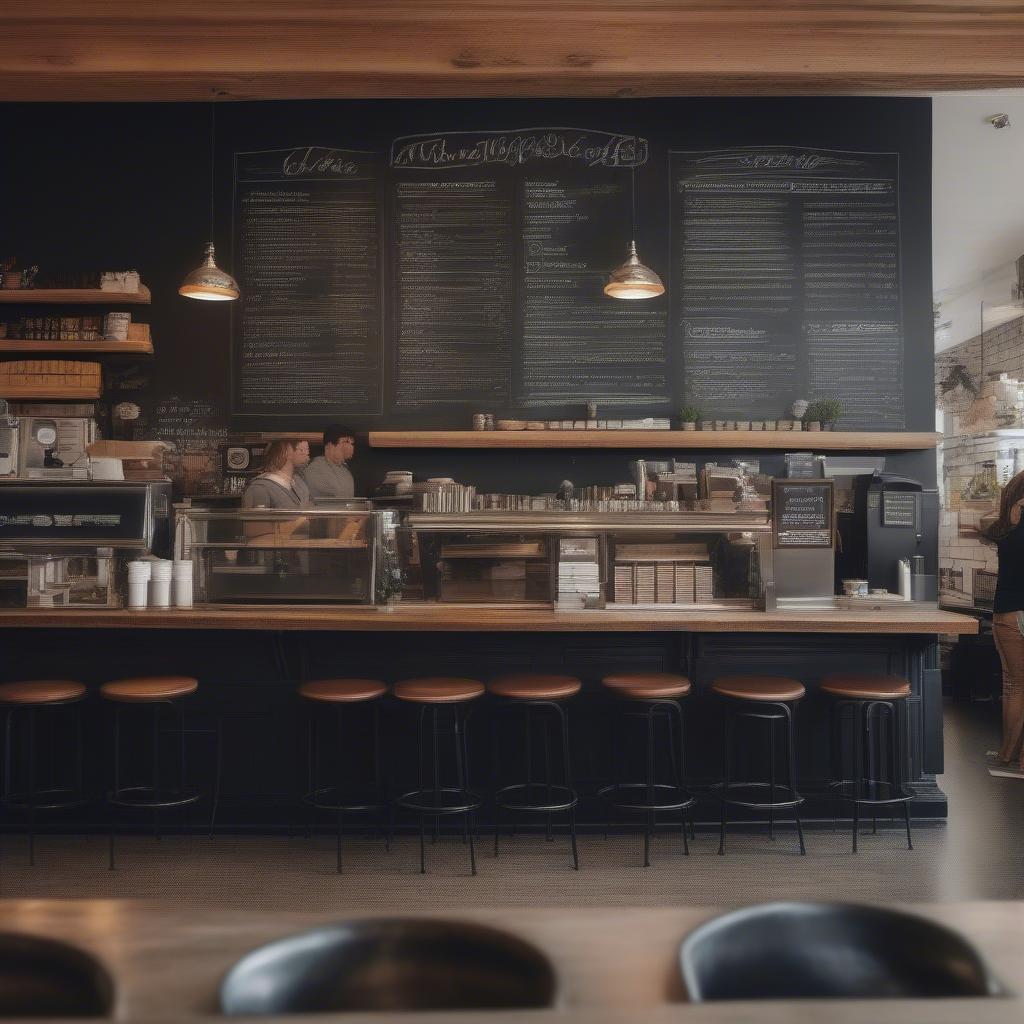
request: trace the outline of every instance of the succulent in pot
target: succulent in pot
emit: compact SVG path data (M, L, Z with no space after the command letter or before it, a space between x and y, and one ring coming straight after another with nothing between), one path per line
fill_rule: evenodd
M688 404L682 406L680 410L680 417L682 429L687 430L696 430L698 421L701 421L702 411L697 405Z

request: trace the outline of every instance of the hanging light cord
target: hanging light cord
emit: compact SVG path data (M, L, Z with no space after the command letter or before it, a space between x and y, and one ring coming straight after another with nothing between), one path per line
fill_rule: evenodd
M215 123L216 113L216 104L212 101L210 105L211 123L211 129L210 176L210 241L213 242L214 220L214 215L215 203L214 198L215 176L214 172L215 168L215 149L216 127Z
M631 167L631 240L635 241L636 229L636 214L635 183L636 152L634 150L634 158Z

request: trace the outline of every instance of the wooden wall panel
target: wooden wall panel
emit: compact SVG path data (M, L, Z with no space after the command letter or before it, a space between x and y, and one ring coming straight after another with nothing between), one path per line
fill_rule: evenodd
M219 0L215 4L184 0L9 0L0 6L0 93L8 100L171 100L434 96L616 96L859 92L1024 86L1024 5L996 0L957 3L950 0L861 0L857 2L720 0L550 0L428 0L368 5L362 0Z

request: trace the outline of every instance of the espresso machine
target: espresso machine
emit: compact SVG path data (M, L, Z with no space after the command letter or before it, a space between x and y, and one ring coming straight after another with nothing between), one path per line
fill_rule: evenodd
M123 563L161 546L156 505L169 482L103 482L81 483L76 481L28 480L0 483L0 607L107 608L120 606ZM167 503L164 496L163 545L168 544Z
M894 594L899 592L899 560L911 560L913 595L915 600L937 600L937 584L939 502L937 489L925 489L919 481L895 475L877 472L873 474L854 477L853 513L839 516L840 550L837 556L837 579L866 579L871 588L883 588Z

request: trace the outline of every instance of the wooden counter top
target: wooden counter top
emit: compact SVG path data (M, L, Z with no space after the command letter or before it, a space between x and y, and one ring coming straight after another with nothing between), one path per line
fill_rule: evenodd
M683 937L717 910L686 907L649 909L475 909L456 912L408 915L474 921L511 932L536 946L551 959L558 979L558 1000L553 1009L524 1011L399 1014L324 1014L314 1019L342 1024L374 1024L399 1019L419 1024L501 1022L505 1024L593 1024L624 1024L640 1019L681 1024L811 1021L827 1019L837 1024L971 1021L975 1024L1019 1019L1024 1001L1014 994L1007 998L841 1001L687 1004L678 969L678 946ZM2 929L54 938L78 945L99 958L114 977L117 988L115 1019L126 1021L183 1020L215 1014L220 980L238 958L264 943L316 926L366 914L237 911L186 905L180 901L56 900L0 899ZM977 947L1004 988L1013 993L1024 983L1024 952L1019 941L1024 912L1022 903L1007 901L915 906L906 909L955 928Z
M556 611L546 607L527 608L491 605L462 605L403 602L391 609L361 606L197 606L191 609L103 610L69 609L0 609L0 628L27 627L287 630L501 632L731 632L885 634L976 634L980 626L974 617L941 610L934 605L922 604L880 610L854 609L770 613L746 610L606 610Z

